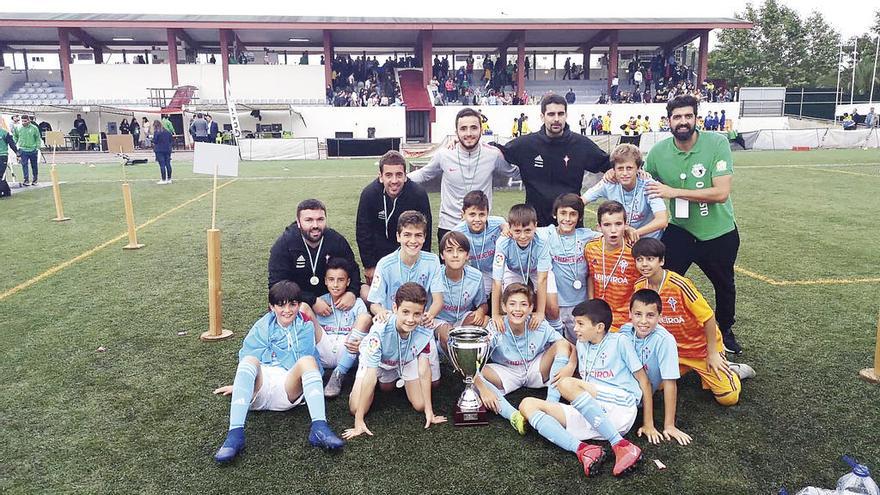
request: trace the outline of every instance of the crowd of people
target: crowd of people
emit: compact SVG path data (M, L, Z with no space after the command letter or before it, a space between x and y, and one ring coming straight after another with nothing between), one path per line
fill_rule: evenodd
M332 61L332 84L327 86L326 91L327 103L332 106L353 107L380 106L395 106L403 104L400 88L395 76L394 69L399 68L421 67L420 62L415 57L409 56L393 59L389 56L381 66L376 56L358 56L353 59L350 54L338 54Z
M374 403L385 399L374 391L401 389L427 429L447 421L434 408L431 391L440 384L440 354L450 355L452 330L463 325L484 327L492 345L488 363L474 379L483 404L523 436L528 427L579 459L587 476L597 474L610 443L616 477L632 469L642 457L642 448L625 438L642 411L637 433L653 445L668 440L686 446L692 438L677 427L677 382L681 375L692 371L721 407L740 401L743 380L755 374L749 366L728 361L725 352L742 353L733 335L735 292L733 269L739 242L730 196L733 169L729 145L722 136L696 131L698 100L681 95L666 106L673 137L656 144L645 160L636 146L622 143L610 155L568 127L565 98L553 94L541 100L542 129L501 145L481 142L482 119L478 111L466 107L455 116L456 145L438 150L426 167L408 173L403 155L391 150L378 161L378 177L364 187L358 203L355 231L361 264L343 235L327 226L328 206L314 197L299 202L295 219L276 240L268 257L268 312L255 323L243 342L233 383L214 392L231 396L228 432L214 459L222 464L234 460L245 446L245 421L250 410L287 410L305 403L311 421L310 444L333 451L358 437L372 437L366 418ZM505 218L491 215L494 174L522 178L526 201L511 207ZM338 436L329 425L324 401L338 396L352 380L348 404L354 423ZM431 252L434 227L431 203L421 183L441 178L439 221L436 227L439 257ZM715 311L685 274L693 263L700 267L715 287ZM506 396L523 387L546 388L546 395L526 397L515 407ZM661 389L665 405L661 428L655 427L653 400ZM580 188L585 172L606 172L601 182L584 192ZM600 200L593 229L586 226L585 205Z

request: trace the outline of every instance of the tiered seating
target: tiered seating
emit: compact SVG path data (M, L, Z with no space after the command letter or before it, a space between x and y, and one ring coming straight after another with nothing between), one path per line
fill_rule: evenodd
M540 96L550 91L558 94L565 95L571 87L576 95L576 104L596 103L603 92L607 92L607 80L603 79L599 80L558 80L526 80L526 89L529 94L535 96ZM629 85L621 78L620 91L630 91L634 88Z
M59 81L27 81L14 86L4 95L0 99L5 105L52 105L67 104L63 83Z

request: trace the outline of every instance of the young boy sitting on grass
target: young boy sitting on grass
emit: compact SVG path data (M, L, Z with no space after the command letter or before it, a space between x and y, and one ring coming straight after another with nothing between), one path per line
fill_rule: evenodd
M577 354L580 377L561 378L556 386L570 405L554 403L531 397L522 400L519 410L537 432L558 446L576 455L588 477L596 475L607 455L603 447L583 442L587 440L601 439L609 441L616 459L613 471L614 476L620 476L633 468L641 458L641 449L623 438L635 422L639 401L643 403L643 425L638 431L651 437L659 435L653 425L653 406L650 382L629 338L618 333L608 333L612 320L612 310L604 300L593 299L578 304L574 309Z
M361 299L357 298L354 306L348 310L340 310L337 304L349 290L351 267L350 262L343 258L332 258L327 261L325 278L325 282L328 292L319 298L327 304L331 311L328 316L317 315L316 317L323 330L323 336L317 345L321 361L322 367L333 371L324 390L325 397L331 398L340 395L343 379L356 361L360 342L369 330L372 323L370 315Z
M754 377L754 372L749 365L728 362L723 351L722 337L715 321L713 312L705 299L688 278L663 268L666 246L658 239L641 239L632 248L638 269L642 276L635 283L635 290L647 288L658 292L665 309L659 321L675 338L678 348L679 368L682 375L692 370L699 374L703 388L710 390L719 404L729 406L737 404L741 393L741 378Z
M214 456L218 463L231 462L245 447L244 423L249 410L286 411L306 401L312 423L308 439L312 445L328 449L340 449L344 444L329 427L326 422L322 375L316 345L316 335L320 340L320 329L300 311L301 293L299 286L291 281L283 280L274 284L269 291L270 311L253 325L245 338L239 354L239 362L233 385L215 389L214 394L232 395L228 434L223 444Z
M630 305L630 322L621 327L620 334L631 337L634 348L642 363L651 383L653 394L662 388L664 403L664 424L662 435L667 441L675 440L682 446L690 443L691 437L677 428L675 424L677 399L677 380L680 376L677 349L675 338L663 327L658 324L662 310L660 296L654 291L647 289L640 289L633 294ZM660 435L647 435L648 440L657 445L660 441Z
M469 239L469 264L480 271L483 277L484 291L487 298L491 294L492 286L492 266L497 240L507 228L507 223L501 216L489 216L489 199L482 190L473 190L463 197L462 221L451 230L462 233Z
M365 417L373 402L376 385L383 391L391 391L396 386L405 388L407 398L415 410L425 414L425 429L432 425L446 422L446 417L434 415L431 394L432 390L431 355L436 359L436 352L431 353L433 333L421 325L424 309L427 302L427 293L421 285L413 282L406 282L396 292L391 314L386 321L375 323L369 333L360 344L360 362L349 401L350 412L355 416L354 426L344 431L343 438L350 439L363 434L373 435L365 423Z
M617 146L610 155L610 160L613 166L613 180L602 179L581 196L585 205L600 198L617 201L625 206L627 224L635 228L639 237L660 238L668 223L668 214L665 202L659 197L650 198L647 192L647 185L654 181L640 177L644 163L641 151L632 144L625 143Z
M562 334L564 330L560 322L555 280L551 267L551 260L548 241L545 237L537 235L537 212L532 206L525 204L516 204L509 210L508 219L510 237L501 236L496 243L493 267L493 285L491 297L492 316L497 328L503 328L501 299L503 289L512 283L520 283L532 287L536 294L535 311L529 321L529 329L535 330L546 318L552 327Z
M437 324L435 333L444 352L448 352L447 345L449 331L457 326L470 325L484 327L489 320L488 311L481 272L467 264L470 246L467 238L462 232L450 231L443 235L439 246L445 265L442 278L445 288L443 308L435 320Z
M526 329L533 310L533 292L528 286L514 282L504 290L502 299L506 315L502 319L502 327L496 327L494 321L488 327L492 336L490 360L475 379L475 384L486 407L509 420L518 433L525 434L524 420L510 404L504 396L522 387L535 388L547 387L547 402L558 402L560 397L556 384L561 377L571 377L576 369L575 348L545 321L534 330Z

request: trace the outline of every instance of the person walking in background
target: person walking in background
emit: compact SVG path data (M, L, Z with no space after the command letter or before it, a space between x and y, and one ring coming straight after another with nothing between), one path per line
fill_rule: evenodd
M160 121L156 120L153 123L153 147L156 159L160 167L161 179L157 184L163 185L172 183L172 169L171 164L172 142L172 134L164 127Z
M138 148L140 140L140 136L141 130L140 125L135 117L133 117L129 126L130 132L132 136L133 144L134 148Z

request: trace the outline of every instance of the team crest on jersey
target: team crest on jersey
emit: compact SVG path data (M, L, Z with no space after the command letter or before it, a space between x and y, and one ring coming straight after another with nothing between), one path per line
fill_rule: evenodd
M377 271L374 275L371 286L371 289L375 288L377 291L380 286L381 282L381 277L380 275Z
M536 355L537 353L537 344L534 342L530 342L528 348L529 356L531 357Z
M720 172L728 170L727 169L728 165L726 161L725 160L721 160L716 163L716 171Z
M541 155L537 155L534 160L534 166L537 168L542 168L544 165L543 157Z
M599 362L599 366L603 368L607 366L608 355L606 351L603 351L597 358Z
M673 312L675 312L676 311L677 301L674 297L669 297L666 302Z
M426 284L428 275L426 274L421 274L418 278L419 283L424 287Z
M497 253L494 260L494 266L501 267L504 265L505 259L504 255L500 253Z
M299 269L305 268L305 259L302 254L296 259L295 266L298 270Z
M651 349L647 346L643 346L641 350L642 360L643 362L647 363L647 362L649 358L651 353ZM647 369L647 365L646 363L645 368L646 369Z
M381 345L379 337L374 335L368 340L366 349L369 355L375 355L380 349Z
M628 266L628 261L623 259L620 260L620 264L619 266L621 274L625 274Z
M691 172L692 175L697 178L701 178L705 175L706 171L706 169L702 163L698 163L698 164L693 165Z

